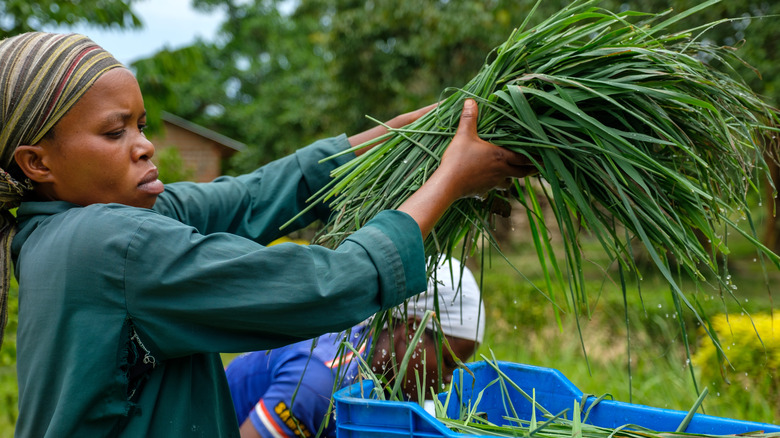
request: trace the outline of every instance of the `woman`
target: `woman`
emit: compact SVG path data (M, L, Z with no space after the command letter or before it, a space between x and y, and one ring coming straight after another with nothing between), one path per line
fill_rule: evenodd
M142 133L147 120L140 89L132 73L84 35L28 33L0 42L0 75L2 90L2 132L0 136L0 190L3 213L4 266L8 266L7 249L9 240L19 286L19 314L17 363L19 383L18 436L238 437L238 428L219 353L268 349L351 327L378 311L391 308L426 288L422 241L450 204L461 197L471 196L533 171L524 158L478 139L476 132L477 105L467 101L458 131L433 176L397 210L382 212L336 249L292 244L262 246L280 236L279 225L305 208L305 200L328 182L329 172L354 154L320 164L321 159L377 137L385 130L378 128L348 138L344 135L321 141L244 176L220 178L208 184L180 183L162 186L152 161L155 149ZM298 228L328 216L327 206L320 206L295 222ZM418 118L423 110L396 117L388 126L400 127ZM16 224L7 210L17 205Z

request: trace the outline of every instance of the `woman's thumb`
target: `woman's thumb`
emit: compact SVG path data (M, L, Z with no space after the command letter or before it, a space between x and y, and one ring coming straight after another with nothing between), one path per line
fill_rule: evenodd
M478 116L478 109L476 103L473 99L467 99L464 101L463 110L459 122L457 133L464 135L469 135L476 132L476 127Z

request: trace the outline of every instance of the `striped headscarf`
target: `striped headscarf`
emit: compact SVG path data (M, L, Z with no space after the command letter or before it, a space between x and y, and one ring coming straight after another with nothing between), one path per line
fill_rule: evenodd
M21 145L35 145L46 135L102 74L111 69L123 66L106 51L85 36L76 34L58 34L38 32L29 32L0 41L0 271L0 346L2 341L7 318L7 305L11 268L10 246L15 230L16 220L9 210L19 205L24 195L32 189L32 184L20 171L14 160L15 149Z

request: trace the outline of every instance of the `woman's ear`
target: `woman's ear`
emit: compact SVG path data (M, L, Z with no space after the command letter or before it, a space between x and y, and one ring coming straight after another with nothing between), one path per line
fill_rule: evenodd
M34 182L39 183L51 182L51 174L50 170L44 163L44 159L46 152L44 148L39 145L19 145L14 152L14 157L17 164L28 178Z

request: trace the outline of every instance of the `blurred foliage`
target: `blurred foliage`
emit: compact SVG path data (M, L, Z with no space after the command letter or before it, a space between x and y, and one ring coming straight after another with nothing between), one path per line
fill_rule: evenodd
M0 368L14 365L16 358L16 332L18 325L18 286L15 278L12 277L12 283L9 291L8 308L8 319L2 346L0 349Z
M279 14L275 2L237 2L219 2L227 10L227 22L222 26L223 37L220 44L200 42L186 49L159 52L155 57L133 64L143 91L151 123L155 124L155 116L162 109L249 144L247 152L233 162L233 171L245 171L276 158L320 137L331 119L339 120L331 104L338 92L327 79L324 59L317 55L316 45L307 39L316 27L314 23L292 20Z
M183 160L178 148L174 147L157 147L155 154L155 163L159 171L159 178L164 184L180 181L194 181L195 174L195 170L187 167Z
M9 292L8 309L8 320L2 346L0 349L0 436L11 436L3 433L6 432L6 425L11 425L15 424L18 414L18 394L16 376L16 333L18 325L18 286L15 279L13 277Z
M776 417L780 419L780 351L780 321L776 324L772 314L766 313L752 314L739 313L730 315L724 314L717 315L711 318L711 329L716 333L726 353L726 357L719 353L711 342L702 342L692 360L693 364L701 369L701 378L704 383L712 386L717 394L728 394L734 403L749 404L755 392L759 389L761 393L767 394L769 404L774 410Z
M153 58L136 61L132 65L143 91L148 123L146 132L150 135L158 134L162 130L161 116L163 111L169 111L196 123L200 115L206 114L210 105L217 106L225 99L220 87L215 84L215 67L208 66L208 54L210 47L198 41L195 45L178 49L164 49L156 54Z
M87 24L99 27L128 28L139 28L142 24L139 18L132 9L133 4L140 0L71 0L67 1L57 0L1 0L0 5L0 39L21 33L40 29L45 26Z

